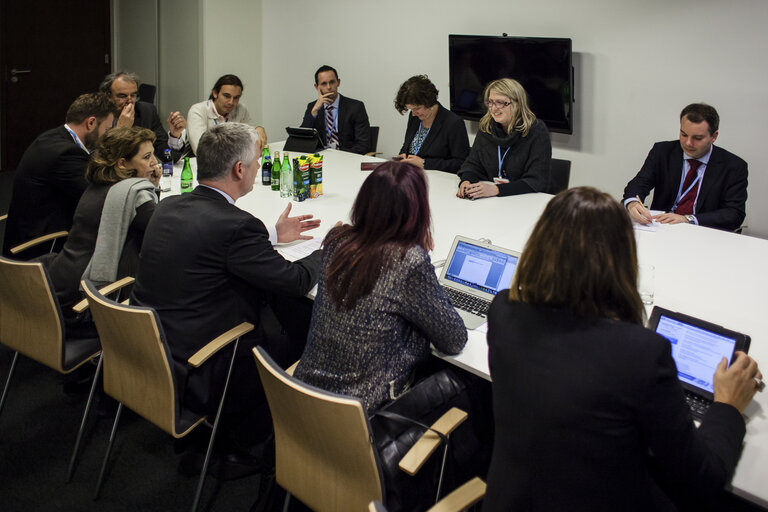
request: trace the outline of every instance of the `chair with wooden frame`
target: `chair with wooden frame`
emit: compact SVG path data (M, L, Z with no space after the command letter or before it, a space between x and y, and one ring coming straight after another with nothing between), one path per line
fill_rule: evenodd
M253 348L258 370L271 412L274 427L276 456L276 482L287 491L285 506L287 510L291 494L317 512L344 510L366 510L371 501L382 501L385 493L383 477L378 456L372 442L369 423L362 402L356 398L328 392L305 384L283 371L271 358L262 347ZM454 407L436 421L399 463L400 469L414 475L440 443L442 437L447 436L466 419L466 413Z
M433 506L426 511L429 512L459 512L467 509L478 502L484 497L486 490L486 485L484 481L478 477L474 477L456 489ZM387 512L387 509L379 502L371 502L368 507L369 512Z
M68 236L68 231L56 231L58 232L49 233L10 248L9 252L15 256L24 251L30 248L49 241L52 242L48 253L52 252L58 239ZM8 214L0 216L0 220L4 221L8 219Z
M101 490L123 405L176 438L184 437L208 418L183 409L179 401L171 356L159 318L153 308L124 305L106 298L96 290L92 283L84 280L82 284L103 346L103 380L105 393L119 402L107 449L102 465L94 498L98 498ZM232 345L232 353L222 395L214 422L192 509L197 510L219 422L240 337L254 329L252 324L244 322L214 339L189 358L188 364L196 369L225 347Z
M79 339L68 338L57 297L53 289L48 274L40 262L23 262L0 257L0 343L7 346L15 351L0 401L0 413L4 405L18 358L19 353L37 361L63 374L69 373L98 356L101 350L98 337Z

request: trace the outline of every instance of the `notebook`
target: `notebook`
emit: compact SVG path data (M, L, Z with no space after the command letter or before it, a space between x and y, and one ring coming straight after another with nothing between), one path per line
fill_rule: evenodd
M456 236L438 280L462 319L467 329L475 329L484 323L491 302L498 291L509 287L521 253L461 236Z
M669 340L672 348L672 356L677 366L678 376L684 390L694 418L700 420L713 400L713 375L722 358L726 357L730 365L734 351L739 350L747 352L751 341L749 336L719 326L681 313L670 311L660 307L654 307L648 323L648 327Z

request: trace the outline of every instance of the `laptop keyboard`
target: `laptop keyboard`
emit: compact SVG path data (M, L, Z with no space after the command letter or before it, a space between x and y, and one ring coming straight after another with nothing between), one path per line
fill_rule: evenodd
M449 287L443 286L443 290L445 291L454 307L481 317L486 318L491 302L467 293L459 291Z
M701 419L708 409L711 403L710 401L706 399L686 391L684 395L687 402L691 410L693 416L697 419Z

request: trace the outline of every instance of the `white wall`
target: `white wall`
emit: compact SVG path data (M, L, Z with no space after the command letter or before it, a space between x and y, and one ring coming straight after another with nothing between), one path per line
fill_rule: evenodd
M261 6L261 45L263 65L248 51L257 48L242 31L245 15L257 10L244 0L228 0L229 7L241 9L234 21L239 29L206 45L206 64L210 64L213 51L236 44L240 46L240 74L261 72L261 109L254 108L254 82L246 80L246 103L256 119L262 120L272 141L284 138L284 126L299 124L306 103L314 98L313 73L323 63L339 69L342 94L365 101L372 124L381 126L378 150L392 156L401 146L406 122L393 108L393 98L400 84L413 74L427 73L440 90L442 103L448 104L448 33L468 34L572 37L576 71L574 136L553 134L553 156L573 160L571 185L594 185L619 197L627 181L637 172L654 141L677 138L679 111L689 102L704 101L715 105L721 116L719 144L751 163L747 224L747 233L768 238L768 202L757 199L768 190L768 179L762 171L761 150L767 136L763 118L768 112L768 70L763 53L768 46L768 3L760 0L687 0L638 2L634 0L545 0L537 2L510 0L387 1L333 0L328 2L264 0ZM470 123L470 134L476 131L476 123Z
M207 99L213 86L218 78L225 74L235 74L243 81L244 89L241 101L248 109L253 119L258 123L263 117L261 89L262 73L262 37L264 29L262 21L262 0L199 0L201 4L202 81L199 88L199 100ZM271 66L265 70L268 77L271 70Z

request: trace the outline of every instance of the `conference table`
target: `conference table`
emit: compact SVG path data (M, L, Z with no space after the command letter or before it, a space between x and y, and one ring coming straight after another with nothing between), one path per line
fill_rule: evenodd
M654 265L654 304L693 316L751 336L750 355L756 359L768 378L768 322L761 314L768 314L768 273L762 267L768 260L768 240L760 239L687 224L660 225L653 231L635 230L640 266ZM456 197L458 178L452 174L427 169L434 247L430 257L436 264L445 259L456 234L489 241L495 245L522 251L533 226L552 196L548 194L528 194L519 196L487 198L473 201ZM360 171L361 162L383 162L378 158L331 150L321 151L323 158L323 196L300 202L292 201L291 215L311 214L322 220L321 227L308 233L320 239L338 221L349 222L351 206L361 185L371 171ZM768 508L768 486L764 483L768 472L768 392L758 393L745 412L747 430L742 455L731 484L733 493ZM273 225L290 200L260 183L260 175L252 192L237 201L237 206L251 213L268 225ZM454 356L435 354L469 372L490 380L485 332L482 327L468 332L468 343L461 353ZM271 152L282 151L283 141L269 144ZM174 173L172 193L178 191L178 174ZM293 251L301 242L294 242L286 247ZM652 306L646 306L649 317Z

